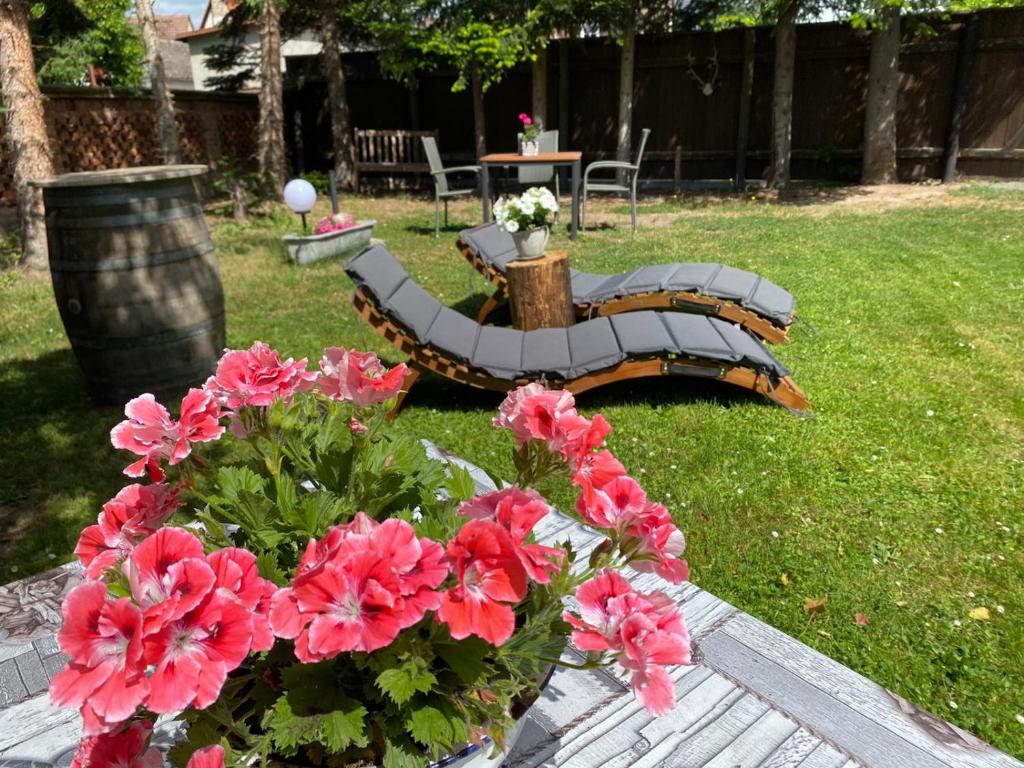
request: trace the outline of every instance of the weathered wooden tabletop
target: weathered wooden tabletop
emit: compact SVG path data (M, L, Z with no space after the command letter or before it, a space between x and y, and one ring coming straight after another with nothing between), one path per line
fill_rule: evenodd
M695 643L694 666L674 670L679 704L669 716L653 719L637 704L624 677L608 672L559 670L530 714L524 733L504 765L510 767L637 768L851 768L856 765L883 768L1024 768L1023 764L691 584L666 589L680 602ZM78 738L78 714L50 706L46 693L47 682L64 664L54 639L62 596L81 578L74 568L64 568L0 588L0 766L11 768L69 764ZM577 552L587 553L599 536L561 515L550 515L537 532L545 541L571 539ZM630 574L631 581L644 588L665 587L655 576ZM158 728L158 744L174 738L173 722ZM481 490L494 489L484 472L473 471Z

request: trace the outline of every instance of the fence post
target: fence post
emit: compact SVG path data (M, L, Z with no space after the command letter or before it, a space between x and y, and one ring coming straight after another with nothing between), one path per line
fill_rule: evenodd
M674 158L673 185L673 195L679 195L681 191L681 177L682 155L682 147L677 145L675 149Z
M956 177L957 159L960 146L960 136L964 115L966 111L968 91L970 86L971 72L977 40L978 15L972 13L967 19L961 31L957 52L954 88L949 125L944 155L942 181L946 183L954 181Z
M746 166L750 121L750 105L752 96L756 46L756 29L748 27L744 31L744 46L743 65L739 98L739 109L734 182L735 190L744 190L746 183Z

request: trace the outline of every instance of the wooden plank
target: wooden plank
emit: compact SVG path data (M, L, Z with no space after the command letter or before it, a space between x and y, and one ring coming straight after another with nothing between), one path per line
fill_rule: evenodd
M76 710L56 708L51 704L47 695L42 695L5 709L0 709L0 757L6 757L11 749L39 735L52 730L56 731L72 721L80 730L81 718Z
M798 727L793 733L758 764L758 768L793 768L797 766L804 768L813 753L822 746L826 746L819 736L802 727ZM840 753L836 752L832 761L832 768L847 759Z
M866 764L880 768L961 766L975 768L1019 768L1022 764L942 720L920 710L881 687L780 632L743 613L728 622L721 630L705 638L700 646L703 663L733 679Z
M735 739L730 742L710 760L703 764L703 768L733 768L737 766L760 765L793 736L799 726L776 710L768 709L763 715Z
M832 746L823 742L805 759L799 764L799 768L841 768L850 764L850 759Z

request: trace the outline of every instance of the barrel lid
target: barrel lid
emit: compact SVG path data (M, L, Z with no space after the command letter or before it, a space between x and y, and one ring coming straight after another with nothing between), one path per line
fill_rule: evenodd
M151 181L159 181L203 175L210 169L204 165L171 165L169 166L152 166L69 173L45 180L33 181L32 186L48 189L55 188L98 186Z

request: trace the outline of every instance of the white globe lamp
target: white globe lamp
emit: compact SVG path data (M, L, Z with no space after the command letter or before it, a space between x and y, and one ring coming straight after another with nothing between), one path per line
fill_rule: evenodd
M286 203L291 210L302 218L303 230L307 229L306 216L312 209L315 203L317 194L313 185L304 179L299 178L288 182L284 189L284 198Z

